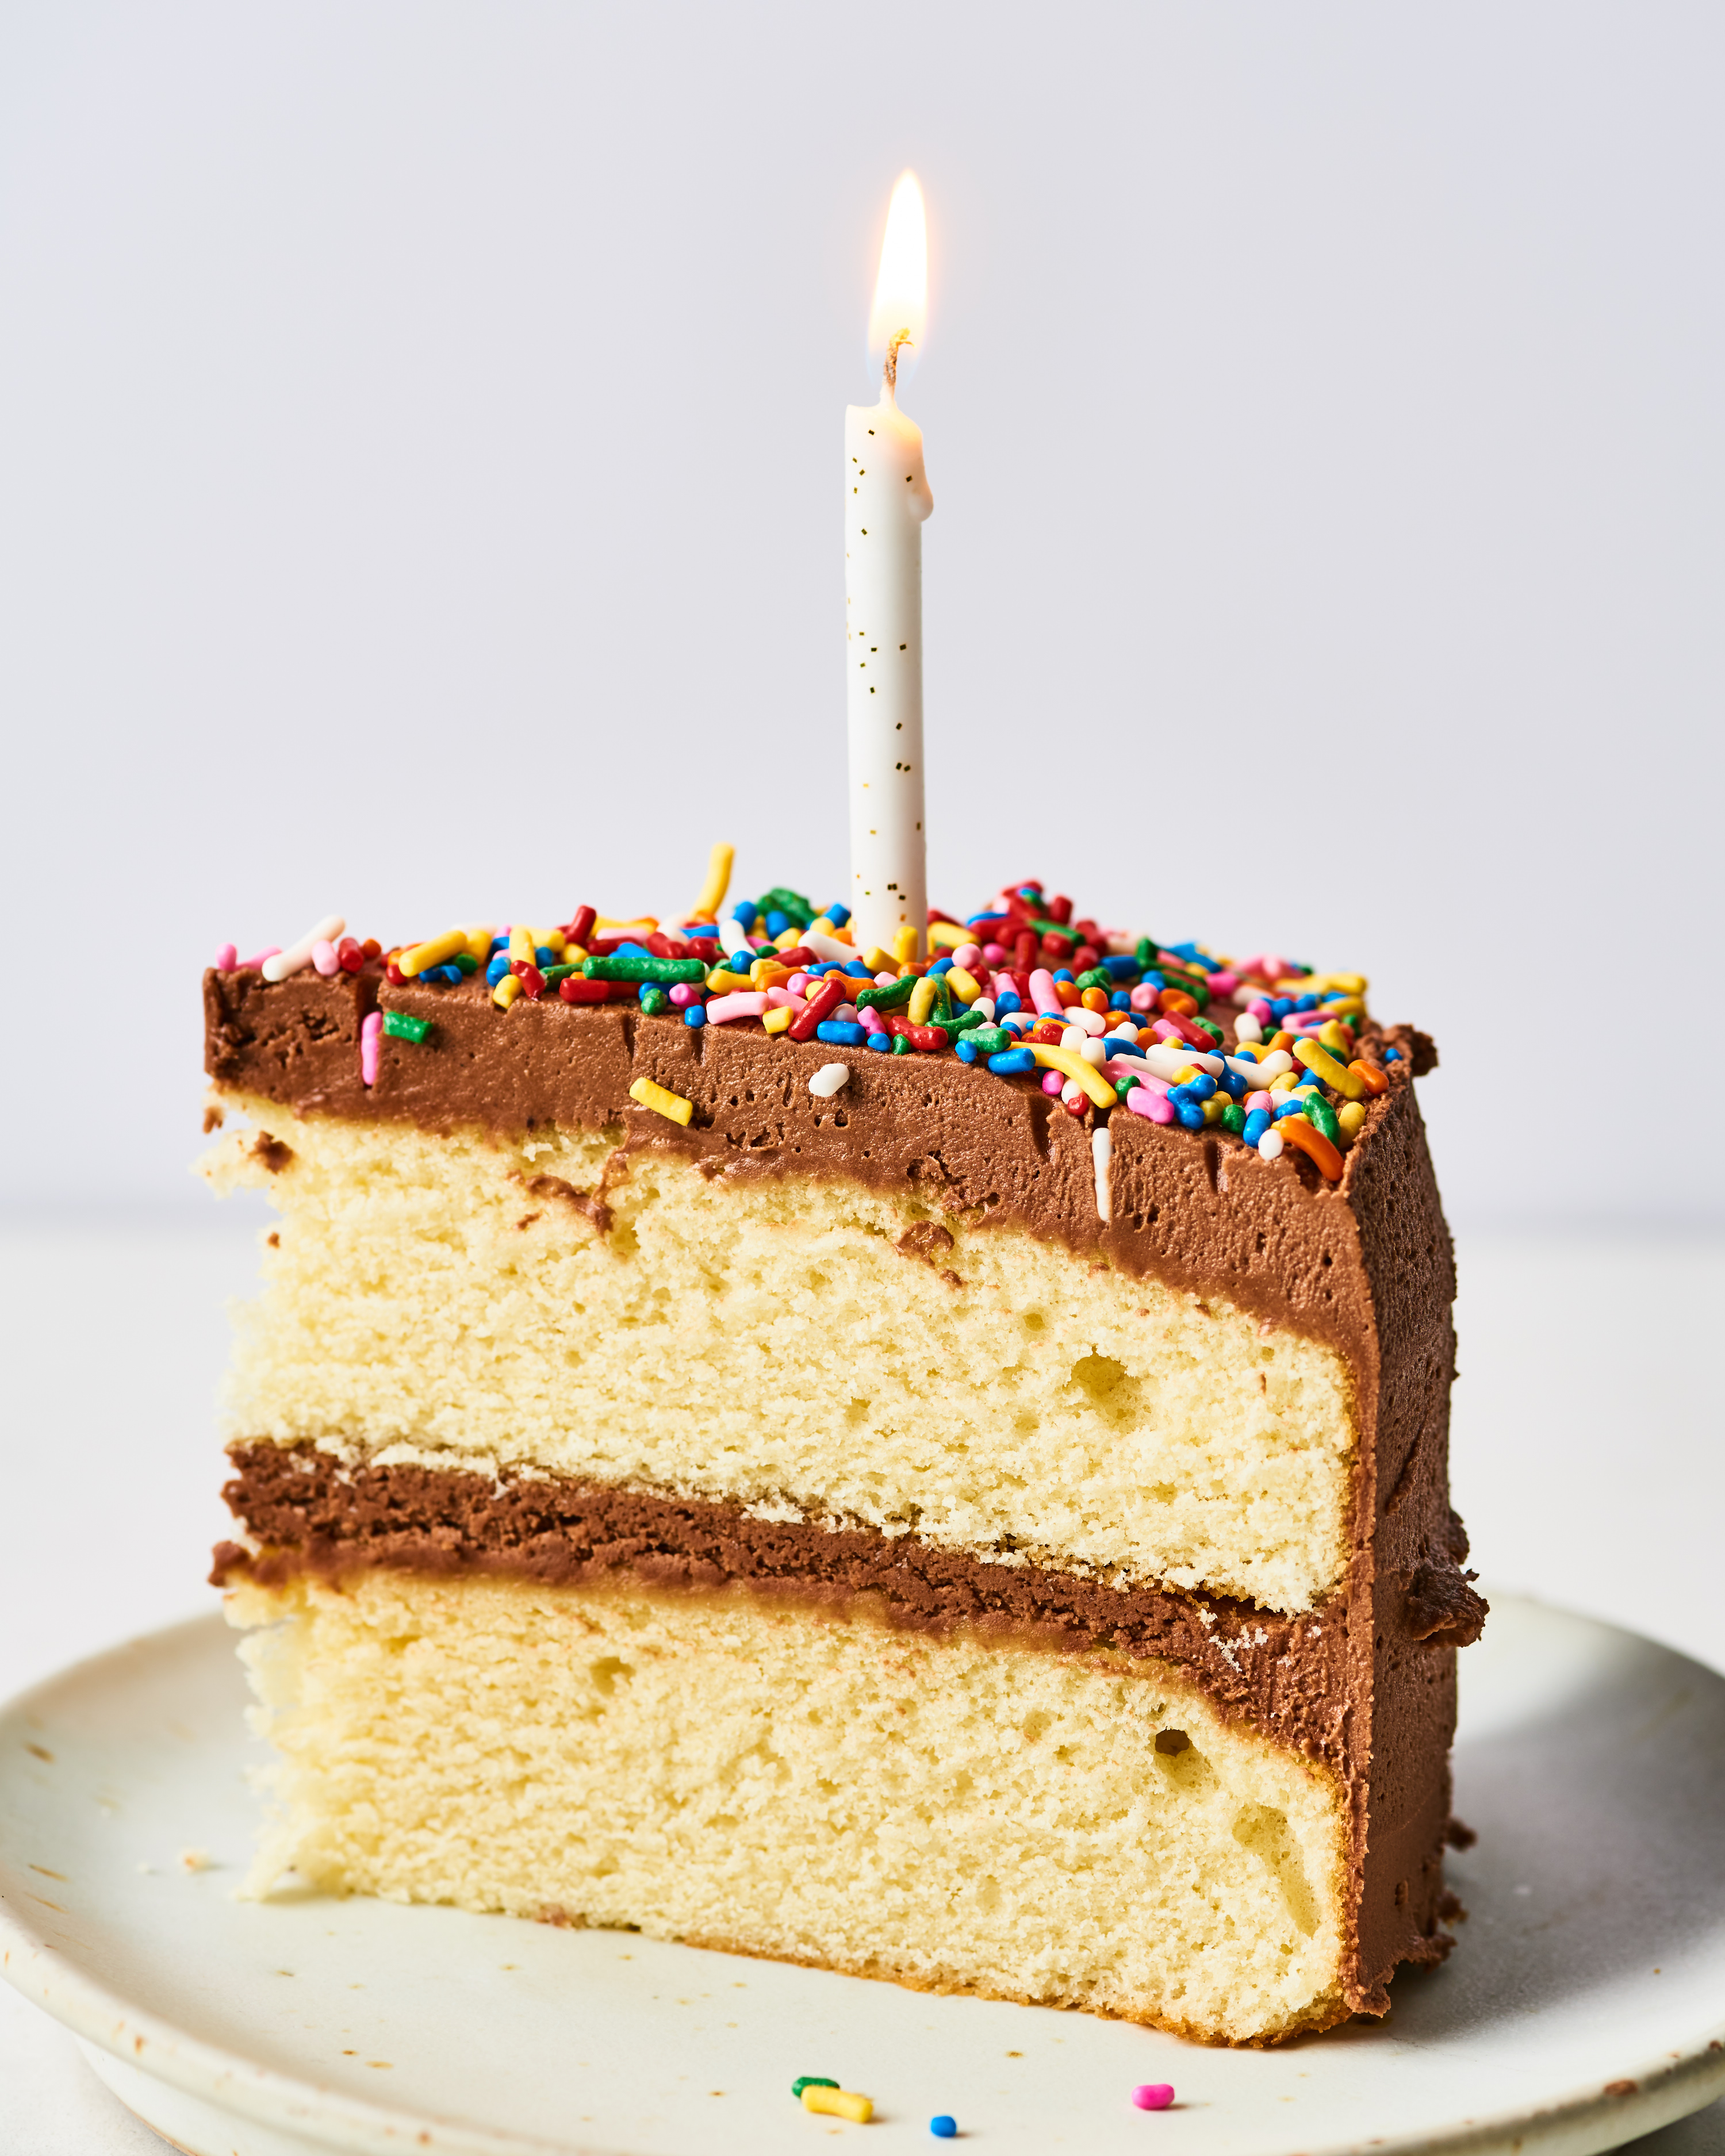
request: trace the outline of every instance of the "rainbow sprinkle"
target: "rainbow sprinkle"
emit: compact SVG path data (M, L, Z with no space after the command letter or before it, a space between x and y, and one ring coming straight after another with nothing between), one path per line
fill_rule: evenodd
M339 916L321 924L312 963L325 976L381 967L386 983L453 988L479 974L501 1021L518 1004L552 998L573 1005L626 1001L687 1025L761 1027L769 1036L892 1055L948 1055L1002 1081L1030 1080L1078 1119L1122 1108L1157 1123L1230 1137L1273 1160L1291 1146L1334 1183L1401 1052L1368 1030L1363 976L1318 973L1271 951L1231 959L1201 946L1106 929L1034 880L1005 887L993 904L963 920L936 910L929 916L927 958L901 950L858 949L842 904L819 909L785 886L735 903L721 921L732 850L720 844L691 914L668 928L651 916L614 920L584 905L561 925L474 925L388 949L340 932ZM382 1030L391 1038L423 1041L429 1021L387 1010ZM644 1105L686 1121L686 1103L637 1094ZM364 1045L366 1083L376 1082L377 1028ZM234 945L217 954L223 971L235 967ZM826 1065L812 1085L846 1066Z

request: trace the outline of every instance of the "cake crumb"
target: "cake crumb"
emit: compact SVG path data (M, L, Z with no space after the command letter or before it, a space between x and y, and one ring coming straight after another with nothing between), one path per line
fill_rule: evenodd
M187 1872L200 1872L211 1868L213 1861L207 1851L195 1846L181 1850L178 1861Z

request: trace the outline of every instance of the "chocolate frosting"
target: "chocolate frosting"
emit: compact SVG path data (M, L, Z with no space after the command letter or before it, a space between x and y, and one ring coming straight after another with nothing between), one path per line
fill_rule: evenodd
M1424 1034L1368 1026L1359 1051L1389 1079L1332 1185L1294 1148L1271 1163L1219 1130L1194 1133L1119 1111L1110 1116L1111 1221L1099 1219L1091 1141L1095 1111L1075 1119L1029 1079L1004 1079L948 1055L897 1057L768 1037L756 1025L695 1028L620 1004L572 1007L548 997L498 1011L482 985L389 987L373 970L326 979L305 973L272 986L252 971L205 975L206 1069L219 1086L311 1115L516 1137L545 1126L613 1131L619 1147L607 1182L641 1151L675 1152L715 1178L841 1177L983 1227L1012 1228L1058 1242L1090 1261L1238 1306L1337 1348L1353 1373L1358 1424L1347 1578L1313 1621L1152 1589L1130 1594L1031 1567L1001 1567L870 1534L754 1522L734 1510L615 1491L508 1481L498 1487L423 1469L354 1468L345 1481L293 1448L243 1446L232 1496L259 1551L225 1545L218 1570L374 1563L506 1569L571 1581L628 1569L665 1585L725 1578L825 1600L866 1595L895 1623L999 1625L1055 1645L1101 1640L1178 1663L1219 1705L1336 1766L1348 1793L1358 1901L1345 1985L1351 2008L1382 2014L1396 1964L1442 1958L1440 1853L1448 1813L1455 1648L1476 1635L1485 1610L1460 1568L1447 1495L1447 1416L1454 1364L1452 1253L1411 1081L1437 1060ZM380 1005L430 1020L423 1042L384 1036L373 1087L359 1076L359 1028ZM634 1105L628 1089L644 1076L693 1103L687 1128ZM808 1077L836 1059L850 1065L850 1082L829 1100L809 1095ZM603 1193L571 1193L604 1232Z

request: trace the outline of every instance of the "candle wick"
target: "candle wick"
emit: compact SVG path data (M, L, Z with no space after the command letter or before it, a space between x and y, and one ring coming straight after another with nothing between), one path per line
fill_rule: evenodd
M902 345L914 343L907 329L901 329L891 337L886 353L883 370L883 382L886 401L892 402L896 389L899 350Z

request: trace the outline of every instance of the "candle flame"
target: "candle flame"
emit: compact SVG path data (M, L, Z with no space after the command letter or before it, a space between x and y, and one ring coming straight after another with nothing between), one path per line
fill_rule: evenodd
M890 203L868 331L870 363L883 367L889 387L893 385L901 363L908 368L920 352L927 321L927 246L926 213L921 187L914 172L906 169L897 180Z

